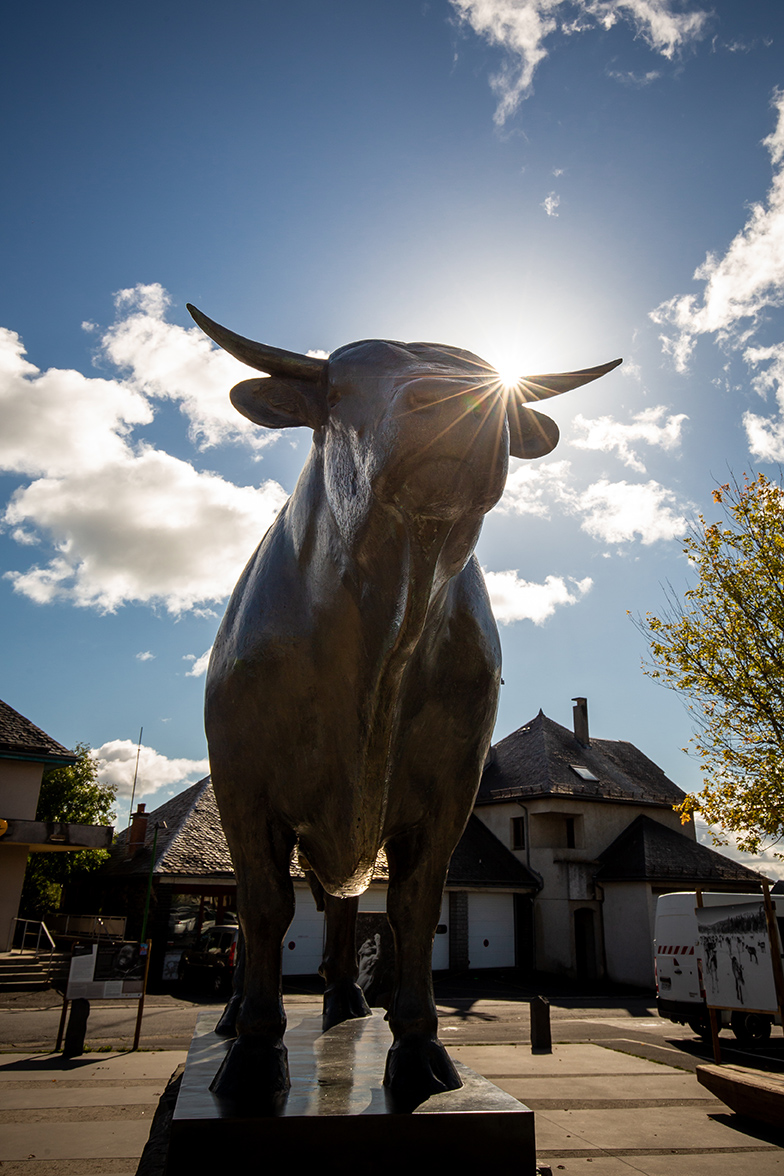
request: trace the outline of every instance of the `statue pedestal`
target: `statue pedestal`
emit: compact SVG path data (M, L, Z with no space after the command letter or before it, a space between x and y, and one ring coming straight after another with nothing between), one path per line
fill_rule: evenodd
M325 1174L365 1169L378 1176L407 1171L415 1161L454 1165L453 1171L467 1171L467 1164L482 1164L528 1176L535 1175L534 1114L528 1108L467 1067L456 1064L464 1085L460 1090L433 1096L410 1114L394 1113L381 1082L391 1035L382 1014L343 1023L322 1034L320 1013L293 1011L286 1035L292 1087L278 1115L253 1118L241 1117L208 1090L229 1043L213 1034L216 1012L201 1014L195 1031L171 1127L167 1176L189 1176L216 1168L236 1171L287 1170Z

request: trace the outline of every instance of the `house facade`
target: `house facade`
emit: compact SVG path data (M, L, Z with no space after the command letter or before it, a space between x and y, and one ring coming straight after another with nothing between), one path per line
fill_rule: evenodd
M236 921L236 877L209 775L149 814L141 804L129 828L118 835L108 863L90 883L90 898L73 890L69 896L72 905L95 905L96 896L104 912L127 914L127 933L132 939L139 935L148 884L152 885L148 933L152 941L151 971L156 979L174 980L182 949L192 946L206 928ZM515 966L524 935L519 929L530 923L532 900L540 884L524 864L500 842L484 824L472 816L450 864L432 956L434 970ZM284 940L283 975L315 975L322 960L325 916L319 911L295 852L291 867L297 912ZM388 866L383 850L377 860L372 882L359 901L359 936L385 919Z
M661 893L697 889L759 892L760 875L697 843L693 819L684 824L674 808L686 795L646 756L629 742L591 738L588 727L587 700L576 698L571 731L541 713L490 749L474 813L540 881L525 950L535 970L589 980L602 979L645 987L653 986L653 934L656 900Z
M40 822L35 820L44 769L74 764L77 757L7 704L0 700L0 951L8 951L13 939L29 852L60 852L89 848L109 849L113 829L109 827L87 826L66 823Z

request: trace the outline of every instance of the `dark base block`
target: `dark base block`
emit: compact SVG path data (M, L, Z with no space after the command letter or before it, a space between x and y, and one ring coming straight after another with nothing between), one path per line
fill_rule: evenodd
M288 1096L272 1115L245 1117L209 1091L210 1084L230 1043L213 1033L214 1014L201 1014L195 1031L172 1124L166 1176L189 1176L230 1166L232 1172L291 1171L315 1171L321 1176L334 1172L371 1171L374 1176L408 1175L415 1160L448 1165L452 1171L467 1171L470 1164L482 1164L528 1176L536 1173L533 1111L460 1063L455 1063L464 1087L433 1096L411 1113L397 1113L382 1083L391 1034L381 1012L370 1017L345 1022L322 1034L320 1014L291 1015L286 1036L292 1085Z

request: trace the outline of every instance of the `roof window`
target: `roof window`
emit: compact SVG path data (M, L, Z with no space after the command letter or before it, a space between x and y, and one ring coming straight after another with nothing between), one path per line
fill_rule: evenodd
M581 765L571 764L568 766L581 780L588 782L599 782L599 778L589 769Z

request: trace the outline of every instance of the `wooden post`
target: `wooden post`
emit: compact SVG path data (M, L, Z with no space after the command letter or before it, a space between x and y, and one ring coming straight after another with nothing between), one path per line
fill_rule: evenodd
M139 999L134 1039L132 1049L135 1052L138 1048L139 1044L143 1011L150 963L151 945L151 940L146 940L146 962L143 983L142 993Z
M708 1012L711 1031L711 1036L714 1060L717 1065L721 1065L722 1061L719 1033L720 1031L716 1009L708 1006ZM695 889L696 904L698 908L703 908L703 899L702 888ZM707 1004L707 993L706 995L706 1006Z
M781 947L774 904L770 894L769 882L765 879L762 884L765 909L771 953L771 958L778 1009L779 1018L783 1020L782 1014L784 1010L784 970L782 966Z

